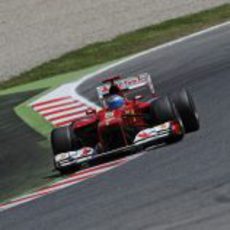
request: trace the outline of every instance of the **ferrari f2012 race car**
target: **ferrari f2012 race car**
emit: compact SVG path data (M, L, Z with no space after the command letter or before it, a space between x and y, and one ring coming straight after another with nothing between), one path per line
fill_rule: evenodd
M103 107L98 111L91 109L87 110L85 116L72 122L69 126L61 127L53 129L51 133L51 141L54 157L54 167L62 173L75 169L86 163L88 164L110 155L116 155L139 151L152 146L176 142L182 139L185 133L193 132L199 130L199 118L192 98L188 91L183 89L170 96L160 96L156 94L155 89L149 74L145 73L137 76L122 78L118 76L104 80L97 88L98 99Z

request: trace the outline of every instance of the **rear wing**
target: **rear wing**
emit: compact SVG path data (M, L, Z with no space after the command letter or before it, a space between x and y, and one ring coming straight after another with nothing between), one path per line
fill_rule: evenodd
M113 84L117 85L121 91L126 92L130 90L131 90L145 86L148 86L151 92L154 94L155 92L154 86L152 82L151 77L148 73L144 73L136 76L132 76L124 79L114 78L116 79L113 78L112 82L110 80L106 81L107 80L103 81L104 83L96 88L99 100L103 103L103 98L109 94L109 90L112 83L113 81Z

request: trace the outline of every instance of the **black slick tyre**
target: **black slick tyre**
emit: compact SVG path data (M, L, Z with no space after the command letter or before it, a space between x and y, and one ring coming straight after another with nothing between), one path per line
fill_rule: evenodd
M174 121L179 125L181 132L177 134L175 134L171 136L164 141L168 144L169 144L180 141L184 136L184 128L183 123L181 119L180 115L177 110L175 106L168 97L162 97L152 103L150 109L150 113L153 119L154 126L155 125L162 124L162 123L170 121Z
M155 125L161 124L165 122L170 121L177 120L176 112L174 107L168 97L162 97L152 102L150 108L151 123L152 123Z
M199 130L200 127L199 118L193 99L191 95L187 90L183 89L178 93L176 93L172 95L172 99L181 118L184 126L185 127L185 131L186 133L193 132Z
M80 143L77 139L69 126L65 126L67 127L63 127L57 128L52 130L51 135L51 142L52 148L54 155L65 152L72 151L80 147Z

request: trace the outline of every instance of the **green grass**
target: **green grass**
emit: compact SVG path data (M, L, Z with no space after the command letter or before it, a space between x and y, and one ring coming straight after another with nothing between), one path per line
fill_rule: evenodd
M122 57L136 53L163 43L211 26L221 23L230 19L230 4L225 4L225 5L198 13L164 22L157 25L150 26L133 32L124 34L106 42L96 43L66 54L57 59L50 61L21 74L10 80L2 83L0 83L0 89L5 89L16 85L23 84L33 81L51 77L57 75L73 71L81 70L85 68L121 58Z
M87 74L95 71L98 69L102 68L107 65L111 64L113 62L109 62L107 63L102 65L98 65L81 70L63 74L58 75L48 78L42 79L35 81L18 85L8 88L0 90L0 96L9 94L22 92L35 90L40 89L47 89L46 93L49 90L51 90L56 87L62 84L78 80L81 77Z
M28 102L25 102L16 107L15 110L16 114L26 123L32 128L39 133L44 136L48 138L53 126L42 117L40 116L35 112L34 112L30 106L28 106Z

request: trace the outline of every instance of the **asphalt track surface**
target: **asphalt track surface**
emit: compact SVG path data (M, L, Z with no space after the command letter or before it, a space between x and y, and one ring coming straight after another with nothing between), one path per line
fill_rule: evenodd
M49 146L45 147L40 143L44 143L45 139L25 124L14 112L14 107L40 92L41 91L34 91L32 92L28 92L9 95L0 97L0 169L0 200L15 196L29 189L28 187L41 185L48 181L47 177L50 176L52 165L52 163Z
M200 114L202 127L200 131L186 136L182 142L155 150L123 166L80 184L15 208L0 213L0 229L15 229L19 230L34 229L69 229L123 229L127 230L140 229L146 229L207 230L213 229L224 230L229 229L230 199L230 145L229 140L230 128L230 25L218 29L175 45L159 50L112 69L109 73L120 73L124 75L145 72L151 73L158 89L164 94L185 86L192 92ZM82 94L86 93L91 98L95 98L93 93L89 95L88 92L93 92L96 83L100 76L80 86ZM107 76L108 72L102 76Z

